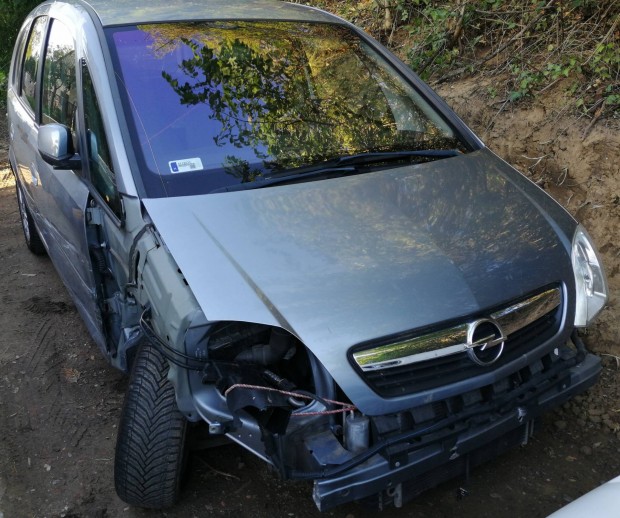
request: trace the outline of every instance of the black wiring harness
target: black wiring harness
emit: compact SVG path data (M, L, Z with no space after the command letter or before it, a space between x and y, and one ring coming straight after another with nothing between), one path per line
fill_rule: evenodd
M141 315L139 324L140 328L150 343L154 345L169 362L181 368L194 371L202 372L207 362L207 358L197 358L183 353L174 349L159 337L153 328L150 323L151 310L148 306Z

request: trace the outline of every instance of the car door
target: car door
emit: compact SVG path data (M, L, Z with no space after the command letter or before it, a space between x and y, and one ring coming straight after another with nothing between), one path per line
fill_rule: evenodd
M42 56L42 52L47 28L48 16L36 17L30 26L25 43L23 52L18 52L19 65L16 69L15 78L13 86L14 93L13 100L9 103L11 151L15 160L16 172L22 191L42 237L45 243L49 239L42 221L39 209L34 200L35 192L39 187L40 183L36 150L38 126L36 115L39 109L39 92Z
M28 140L28 153L36 170L36 181L32 181L28 187L37 216L37 223L53 263L72 297L91 334L100 347L105 347L103 328L85 223L90 193L84 174L84 170L59 170L44 161L38 152L35 138L37 127L52 123L63 124L71 130L74 149L79 152L80 116L79 112L78 63L74 32L62 21L50 17L47 26L47 38L43 49L39 75L40 88L35 88L34 117L35 134Z

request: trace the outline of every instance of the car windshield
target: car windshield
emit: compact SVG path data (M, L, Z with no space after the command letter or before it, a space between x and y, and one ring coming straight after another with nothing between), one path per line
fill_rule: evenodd
M342 157L373 152L375 167L378 153L394 159L392 152L466 149L451 127L391 65L349 28L333 24L289 22L217 22L155 24L110 28L107 35L116 67L118 82L147 195L156 197L206 193L249 182L259 182L274 176L306 174L309 166L321 166ZM437 159L441 156L421 153L417 160Z

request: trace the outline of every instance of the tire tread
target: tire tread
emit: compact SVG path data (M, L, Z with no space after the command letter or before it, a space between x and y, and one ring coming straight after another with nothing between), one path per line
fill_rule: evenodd
M185 460L185 439L187 422L177 408L173 385L167 380L168 364L161 354L152 346L143 344L136 356L118 430L114 471L116 491L120 498L131 505L157 509L172 506L178 499Z
M41 256L46 254L47 252L34 221L30 210L26 206L26 214L25 214L28 227L29 237L26 234L26 232L23 228L23 220L22 223L22 228L27 247L33 254ZM18 200L18 207L21 219L22 216L22 208L20 202L20 196L24 196L23 191L17 179L16 182L16 188Z

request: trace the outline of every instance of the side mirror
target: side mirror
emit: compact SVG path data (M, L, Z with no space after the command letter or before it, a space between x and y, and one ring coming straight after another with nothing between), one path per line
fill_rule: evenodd
M38 139L37 143L39 152L44 161L51 165L56 169L69 169L78 170L82 167L80 155L74 152L72 136L70 130L67 126L60 124L53 123L44 125L39 128Z

